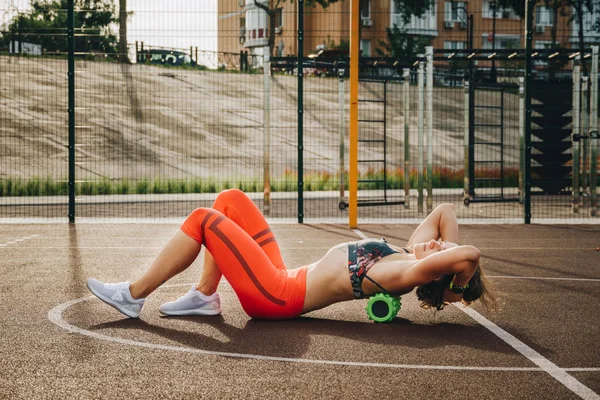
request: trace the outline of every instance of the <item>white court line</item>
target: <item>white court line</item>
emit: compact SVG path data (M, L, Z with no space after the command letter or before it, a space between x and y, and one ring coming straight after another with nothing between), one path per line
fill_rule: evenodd
M455 303L452 303L459 309L493 333L528 359L569 389L584 399L589 400L600 400L600 396L562 369L522 342L512 335L481 315L470 307L459 306ZM367 238L360 230L354 229L355 233L362 238Z
M580 247L561 247L550 249L547 247L480 247L476 247L481 250L501 250L499 251L508 250L525 250L530 251L528 250L545 251L554 250L558 251L567 250L596 250L596 246Z
M566 372L566 370L559 367L544 357L539 353L519 340L515 337L484 317L470 307L454 305L459 309L486 328L523 355L569 389L584 399L589 400L595 400L600 399L600 396Z
M72 248L76 247L82 249L150 249L161 248L164 246L30 246L26 249L55 249ZM304 246L300 247L280 246L280 250L329 250L331 246ZM547 251L547 248L522 248L516 247L494 248L477 247L481 250L542 250ZM590 247L585 247L569 248L563 247L559 250L590 250ZM4 244L0 244L1 247ZM9 243L16 244L11 242Z
M29 246L24 248L20 247L19 249L29 250L32 249L95 249L122 249L126 250L131 249L161 249L165 246ZM327 251L331 249L329 246L325 247L312 247L304 246L302 247L280 247L281 250L323 250ZM4 246L4 244L0 244L0 246Z
M79 224L157 224L159 225L170 224L180 225L186 217L174 218L92 218L80 217L75 220ZM532 218L531 225L600 225L600 218L576 218L554 219ZM524 218L459 218L460 224L473 225L524 225ZM0 218L0 224L66 224L69 222L67 217L61 218ZM389 225L402 225L406 224L417 225L423 221L423 218L360 218L360 225L368 224ZM348 225L348 217L316 218L304 217L304 224L333 224ZM296 225L298 222L297 218L266 218L269 225L288 224Z
M541 280L549 280L572 281L581 281L600 282L600 279L592 278L572 278L564 277L566 278L558 277L540 277L518 276L502 276L486 275L487 278L504 279L518 279Z
M498 367L476 366L429 365L361 362L283 357L258 355L254 354L224 352L198 349L194 348L155 344L105 335L78 327L70 324L62 318L62 314L70 307L83 302L97 299L94 295L65 302L55 307L48 312L48 318L52 323L69 332L79 334L96 339L110 342L156 350L164 350L195 354L251 359L266 361L291 362L295 363L346 366L428 370L486 371L511 372L544 372L540 367ZM572 371L600 372L600 368L568 368ZM163 285L159 289L171 287L189 286L193 283Z
M15 239L12 241L7 242L0 244L0 247L7 247L7 246L23 242L27 240L29 240L35 237L37 237L40 235L35 234L33 235L32 235L16 239Z
M363 239L367 239L369 237L364 234L358 229L353 229L353 233L354 232L360 237Z

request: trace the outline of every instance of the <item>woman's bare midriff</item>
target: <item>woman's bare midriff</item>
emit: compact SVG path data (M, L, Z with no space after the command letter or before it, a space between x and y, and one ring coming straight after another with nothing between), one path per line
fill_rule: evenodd
M334 247L321 259L308 267L305 299L302 313L306 313L338 302L354 300L354 296L348 270L348 244L341 244ZM380 260L369 272L369 276L392 292L409 290L413 288L403 288L395 282L393 278L398 277L400 272L414 264L414 257L410 254L392 254ZM372 283L365 280L363 287L366 294L379 291Z

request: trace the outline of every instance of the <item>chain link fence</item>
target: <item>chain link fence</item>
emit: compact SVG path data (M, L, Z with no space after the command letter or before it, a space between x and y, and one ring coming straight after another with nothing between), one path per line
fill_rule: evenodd
M232 187L246 191L269 217L294 220L347 222L349 197L349 70L350 2L325 2L327 8L305 1L302 74L298 74L298 2L229 0L185 5L165 1L120 3L67 1L27 4L3 1L0 52L0 220L51 220L180 219L197 207L210 206L217 192ZM597 222L597 46L600 36L593 28L598 9L584 10L582 22L575 8L554 9L539 1L533 12L533 51L525 52L523 10L509 8L498 1L453 2L440 0L408 15L402 1L360 1L360 39L358 166L358 221L409 221L421 219L442 202L456 203L461 220L522 222L529 207L533 221ZM524 101L525 79L530 79L531 108ZM526 76L525 57L533 59L532 75ZM525 154L529 134L531 159Z

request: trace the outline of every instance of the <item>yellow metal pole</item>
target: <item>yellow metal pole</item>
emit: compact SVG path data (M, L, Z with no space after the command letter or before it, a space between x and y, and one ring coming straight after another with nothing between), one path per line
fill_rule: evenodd
M359 0L351 0L351 11L350 16L351 20L350 55L350 110L349 127L350 129L349 152L349 228L353 229L357 227L357 199L358 177L358 86L359 64Z

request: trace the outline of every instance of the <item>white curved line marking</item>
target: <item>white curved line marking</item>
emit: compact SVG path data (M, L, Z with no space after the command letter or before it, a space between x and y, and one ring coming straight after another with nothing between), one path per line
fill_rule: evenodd
M69 332L84 335L92 338L121 344L146 348L182 352L186 353L261 360L310 364L368 367L410 369L433 370L487 371L494 371L513 372L517 371L534 372L539 372L543 369L536 367L499 367L432 365L399 364L383 363L357 362L331 360L323 360L269 356L241 353L222 352L175 346L156 344L109 336L87 330L68 323L61 317L65 310L79 303L96 299L95 295L65 302L55 307L48 312L48 319L57 326ZM166 285L162 288L180 286L191 286L187 284ZM586 368L585 371L600 371L600 368ZM569 369L576 372L581 369Z

